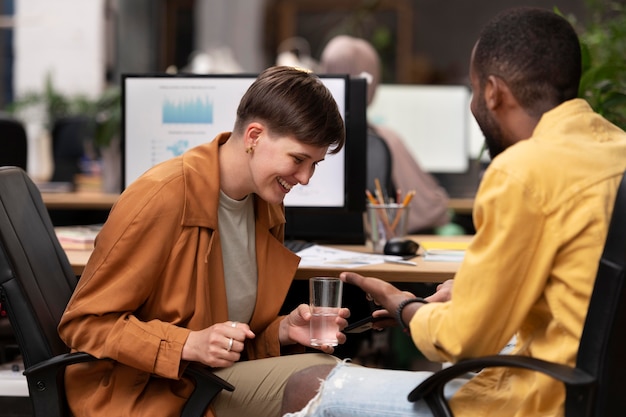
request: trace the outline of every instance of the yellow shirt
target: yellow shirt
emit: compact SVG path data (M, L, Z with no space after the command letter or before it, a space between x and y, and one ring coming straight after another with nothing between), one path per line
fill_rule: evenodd
M626 167L626 134L593 112L585 101L575 98L544 114L530 139L519 142L495 158L486 172L476 197L474 217L477 232L456 275L452 300L446 303L433 303L420 308L410 322L412 338L420 350L431 360L452 361L498 353L513 336L518 336L514 353L574 366L580 337L619 182ZM454 396L450 404L456 416L516 416L562 416L565 394L562 384L542 374L518 369L492 368L479 373Z

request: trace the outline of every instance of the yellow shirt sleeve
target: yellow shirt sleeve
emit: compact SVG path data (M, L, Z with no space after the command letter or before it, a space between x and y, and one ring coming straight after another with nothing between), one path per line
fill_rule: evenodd
M543 206L536 200L541 198L523 187L523 183L494 168L485 176L475 202L475 217L478 232L466 252L464 261L455 277L452 300L446 303L434 303L420 308L410 323L412 337L415 344L430 360L455 362L463 358L494 354L500 351L512 337L545 287L545 282L554 253L543 252L540 242L544 232L545 216L538 208ZM489 223L481 224L484 218L490 219Z

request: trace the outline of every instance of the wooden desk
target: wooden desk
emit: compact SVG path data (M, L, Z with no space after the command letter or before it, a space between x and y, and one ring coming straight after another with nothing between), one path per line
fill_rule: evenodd
M450 198L448 201L448 207L453 210L458 214L471 214L473 210L474 200L473 198Z
M42 197L44 203L48 209L75 210L110 210L119 197L119 194L110 194L94 192L43 192Z
M44 192L42 195L44 203L48 209L76 209L109 210L117 200L120 194L111 194L92 192ZM471 214L474 202L474 198L451 198L448 202L448 207L456 212L460 214Z
M418 266L410 266L387 263L360 267L351 270L365 276L374 276L390 282L420 282L437 283L453 278L460 264L456 262L439 262L425 261L420 255L412 259ZM301 267L297 271L294 279L305 280L314 276L337 276L346 268L310 267ZM65 250L76 275L81 275L91 253L91 250ZM465 241L470 240L471 236L461 236L447 237L428 235L417 235L411 237L418 242L423 239L428 241L439 240L458 240ZM337 248L358 251L369 251L364 245L338 245Z

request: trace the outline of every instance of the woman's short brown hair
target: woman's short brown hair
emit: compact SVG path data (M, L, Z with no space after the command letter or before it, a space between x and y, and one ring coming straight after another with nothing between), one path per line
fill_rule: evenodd
M237 112L237 117L234 129L241 134L245 125L255 119L263 121L268 127L272 133L288 136L293 136L298 140L309 145L322 147L328 145L330 154L339 152L345 143L345 130L343 121L336 102L331 93L317 76L313 73L291 67L281 66L274 66L263 71L245 93L240 102Z

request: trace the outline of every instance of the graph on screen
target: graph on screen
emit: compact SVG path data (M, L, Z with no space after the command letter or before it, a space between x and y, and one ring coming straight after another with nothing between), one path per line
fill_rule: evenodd
M192 97L180 99L174 99L166 96L163 101L162 108L162 123L167 124L209 124L213 123L214 116L213 107L213 101L209 96L199 97Z

